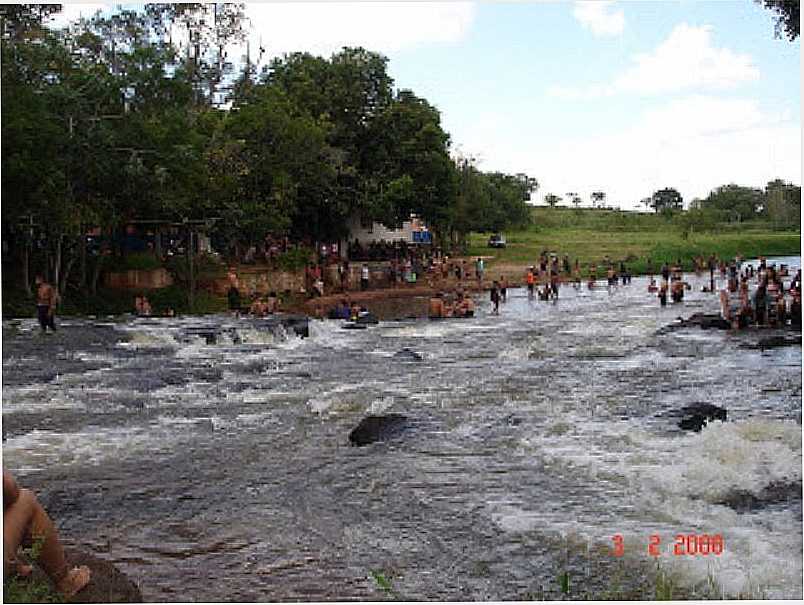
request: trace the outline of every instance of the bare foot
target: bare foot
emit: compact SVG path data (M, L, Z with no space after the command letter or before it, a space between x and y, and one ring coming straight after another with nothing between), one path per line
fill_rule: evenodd
M81 566L70 569L67 573L57 584L57 589L64 597L68 598L74 595L85 587L89 583L91 574L90 569L86 566Z

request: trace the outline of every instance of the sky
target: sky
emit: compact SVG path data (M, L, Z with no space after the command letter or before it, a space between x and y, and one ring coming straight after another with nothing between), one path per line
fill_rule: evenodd
M528 174L540 183L532 201L542 204L545 194L557 194L569 205L568 192L577 192L588 206L592 191L604 191L607 205L633 210L656 190L670 186L681 192L686 204L721 185L732 183L761 188L775 177L801 184L800 42L774 38L774 14L751 0L694 1L690 0L509 2L426 2L404 1L246 3L252 42L265 48L263 63L286 52L307 51L327 57L344 46L360 46L386 55L396 88L410 89L440 109L443 128L451 135L452 154L473 158L481 170ZM90 14L103 5L68 3L60 21Z

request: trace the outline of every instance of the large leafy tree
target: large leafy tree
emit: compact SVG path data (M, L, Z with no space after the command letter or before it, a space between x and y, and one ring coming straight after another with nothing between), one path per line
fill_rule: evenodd
M780 179L776 179L767 184L764 193L764 202L762 214L768 217L777 228L800 228L801 220L801 187L784 181Z
M719 210L732 220L739 221L751 219L759 215L763 208L765 202L762 190L733 184L717 187L701 203L701 208Z
M675 188L664 188L653 193L651 197L651 206L656 213L669 212L683 209L683 199L680 193Z

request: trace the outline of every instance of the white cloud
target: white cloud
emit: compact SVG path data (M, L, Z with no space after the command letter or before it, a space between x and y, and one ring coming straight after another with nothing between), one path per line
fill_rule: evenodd
M696 27L683 23L674 28L668 37L653 52L636 54L632 59L633 64L608 84L596 84L580 88L556 86L548 87L548 94L565 99L594 98L624 93L649 94L661 94L696 89L723 89L732 88L742 83L758 80L760 73L749 55L736 53L726 48L715 48L711 41L712 27L707 25Z
M732 182L761 188L770 180L776 177L801 183L801 133L799 124L784 110L775 113L763 110L756 101L747 99L722 99L709 96L697 95L675 100L643 112L628 129L608 135L570 138L553 145L545 145L536 132L529 144L494 147L486 156L494 161L481 161L481 168L516 172L523 171L539 179L540 185L536 198L540 203L548 192L564 196L569 191L578 192L588 206L591 191L601 190L607 193L607 203L633 209L642 198L665 186L679 189L686 203L697 197L703 198L715 187ZM481 147L483 140L471 140L472 147Z
M337 2L257 3L247 4L246 11L252 25L251 41L261 43L268 55L275 56L286 52L306 51L327 56L346 46L359 46L385 53L436 43L456 43L466 36L475 18L475 5L467 2L420 2L399 1L395 2Z
M612 36L622 34L625 23L624 14L622 10L614 11L609 10L613 2L606 0L594 0L592 1L576 1L573 11L574 18L579 21L584 28L588 29L596 36Z
M245 11L250 23L250 37L253 52L259 43L266 51L265 59L288 52L305 51L326 56L338 51L344 46L359 46L385 53L432 44L448 44L461 41L468 33L475 19L476 8L473 2L420 2L403 0L391 2L282 2L246 3ZM80 17L92 17L97 10L107 11L118 5L113 3L69 3L63 5L63 11L53 18L54 25L60 27Z
M74 21L76 21L80 18L92 18L97 11L106 12L114 9L117 5L113 3L99 3L81 2L79 3L63 3L61 12L52 15L52 25L58 28L63 27Z

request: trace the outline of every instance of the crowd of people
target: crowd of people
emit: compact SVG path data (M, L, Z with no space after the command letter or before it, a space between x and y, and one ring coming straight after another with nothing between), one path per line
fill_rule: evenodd
M734 262L734 272L731 265L727 268L721 268L721 276L724 280L724 286L719 293L722 318L734 328L744 328L750 325L781 328L788 325L801 328L801 273L800 268L785 289L784 279L786 268L768 265L765 258L760 257L757 269L750 265L741 269L741 262Z

